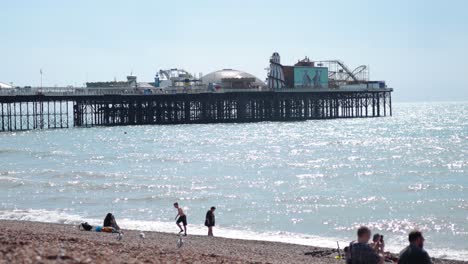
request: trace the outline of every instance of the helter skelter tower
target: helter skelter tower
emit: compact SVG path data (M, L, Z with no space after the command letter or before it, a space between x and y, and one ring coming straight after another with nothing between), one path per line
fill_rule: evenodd
M282 66L280 63L280 57L279 53L276 52L275 51L270 59L270 66L268 76L268 88L273 89L280 89L285 87L285 80Z

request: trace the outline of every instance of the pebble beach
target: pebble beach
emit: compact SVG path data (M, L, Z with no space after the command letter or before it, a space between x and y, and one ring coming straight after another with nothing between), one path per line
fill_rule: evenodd
M177 234L154 232L145 232L144 238L140 237L140 231L132 230L125 230L122 240L118 240L116 234L91 232L79 230L77 226L72 225L22 221L15 221L1 220L0 225L0 263L311 263L315 264L336 263L345 263L344 260L336 259L337 253L335 249L322 248L282 243L222 238L190 235L184 238L184 243L181 248L177 248L176 243L178 238ZM434 263L447 264L456 264L468 262L434 259Z

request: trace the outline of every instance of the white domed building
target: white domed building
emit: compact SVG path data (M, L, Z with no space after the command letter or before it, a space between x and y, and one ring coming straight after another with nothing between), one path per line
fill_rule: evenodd
M231 69L224 69L222 70L216 71L208 74L202 77L201 80L203 84L212 85L218 86L225 89L246 89L257 88L261 89L266 87L266 83L261 80L253 75L249 73L237 70Z
M14 88L10 85L5 83L0 82L0 89L11 89Z

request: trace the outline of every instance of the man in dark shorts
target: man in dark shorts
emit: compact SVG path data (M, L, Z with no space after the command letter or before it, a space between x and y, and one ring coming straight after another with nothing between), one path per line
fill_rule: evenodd
M177 226L180 228L180 233L184 232L184 235L187 236L187 218L182 208L180 208L177 202L173 204L175 205L174 206L178 211L178 213L175 218ZM183 230L180 224L181 222L185 228Z
M205 224L208 228L208 236L213 236L213 228L215 225L215 218L214 211L217 209L214 207L215 206L211 207L209 211L207 211L206 215Z
M410 245L401 251L399 258L399 264L430 264L432 263L428 254L423 248L425 239L420 231L413 231L409 233L409 239Z
M362 225L357 232L358 240L350 243L348 250L350 252L347 256L346 263L353 264L383 264L384 260L383 256L377 253L368 243L371 237L371 233L370 229Z

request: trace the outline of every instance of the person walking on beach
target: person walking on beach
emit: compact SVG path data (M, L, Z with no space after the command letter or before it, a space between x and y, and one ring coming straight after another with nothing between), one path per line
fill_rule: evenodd
M384 257L376 252L374 250L368 243L371 237L371 232L369 228L364 226L362 226L358 229L357 234L358 238L357 241L351 242L349 246L349 253L346 260L346 263L353 264L384 264Z
M413 231L409 233L409 239L410 245L408 246L400 252L399 260L398 264L432 264L432 263L428 254L423 248L425 239L420 231Z
M205 225L206 226L208 227L208 236L213 236L213 228L215 225L215 217L214 213L216 209L213 205L207 212L206 214Z
M180 233L184 232L184 235L187 236L187 218L182 208L181 209L179 205L176 201L176 203L174 203L174 207L178 210L178 213L175 218L177 226L180 228ZM180 224L181 222L185 228L183 230Z

